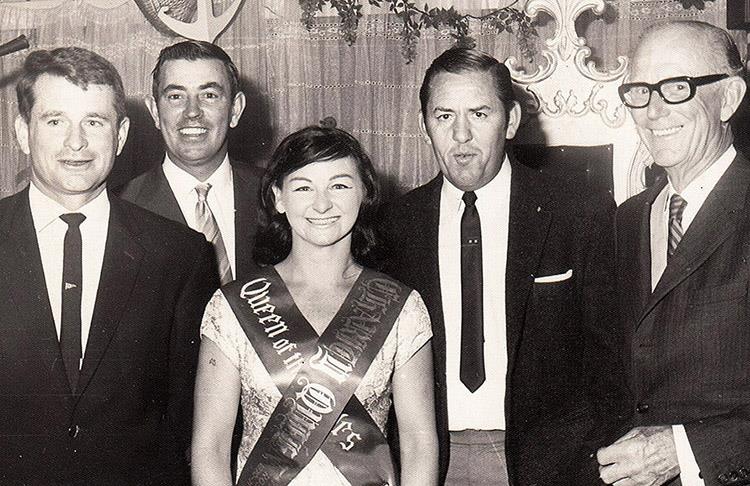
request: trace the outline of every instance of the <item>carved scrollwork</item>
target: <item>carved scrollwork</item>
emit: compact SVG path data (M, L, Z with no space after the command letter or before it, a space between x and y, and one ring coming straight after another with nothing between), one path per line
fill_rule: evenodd
M625 111L613 88L625 74L628 64L627 56L618 56L616 68L609 70L599 70L590 58L591 50L583 37L579 37L575 29L575 21L584 11L591 10L598 15L603 14L606 6L604 0L529 0L525 8L527 15L534 18L541 12L549 13L556 25L553 37L545 41L546 48L541 52L542 60L535 72L527 73L515 57L510 57L506 61L515 82L532 95L529 108L531 114L543 114L551 118L557 118L564 115L579 117L592 113L599 115L606 125L612 127L621 126L625 118Z
M197 0L196 10L196 19L192 22L186 22L177 19L170 16L170 6L164 4L159 8L158 17L168 28L177 34L186 38L210 42L214 42L219 35L225 30L237 13L240 6L244 0L236 0L221 14L215 17L213 14L213 0Z

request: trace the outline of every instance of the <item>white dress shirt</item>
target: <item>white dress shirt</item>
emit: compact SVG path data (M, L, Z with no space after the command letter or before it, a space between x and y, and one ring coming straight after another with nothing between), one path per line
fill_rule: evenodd
M221 164L207 180L203 182L211 185L207 198L208 204L218 225L227 254L232 271L232 275L236 277L235 234L235 219L233 174L227 154ZM185 219L189 227L198 231L195 218L195 209L198 198L195 187L202 182L194 177L179 167L166 154L163 166L163 171Z
M453 186L444 176L440 201L439 238L439 270L446 339L446 374L449 430L456 431L469 429L484 430L505 430L504 400L505 396L507 365L505 282L508 238L511 176L511 167L507 155L498 175L485 186L475 191L477 197L476 206L480 217L482 237L483 304L485 376L487 380L472 394L460 380L462 299L461 288L461 252L460 235L461 220L465 206L462 200L463 191Z
M736 149L731 145L715 162L701 173L679 194L687 203L682 216L682 225L683 235L687 234L689 227L708 196L736 157ZM654 201L650 215L651 241L651 284L653 292L667 265L667 255L669 215L669 202L672 195L676 193L670 182L665 187ZM695 458L683 425L672 425L681 473L680 476L683 486L704 486L704 481L699 477L700 470Z
M62 214L74 212L87 216L80 226L82 245L81 334L82 359L85 354L101 273L109 223L110 203L105 189L94 199L76 211L68 210L44 194L32 183L29 189L29 195L32 218L40 252L47 290L58 339L61 331L62 284L63 268L64 238L69 226L59 218Z

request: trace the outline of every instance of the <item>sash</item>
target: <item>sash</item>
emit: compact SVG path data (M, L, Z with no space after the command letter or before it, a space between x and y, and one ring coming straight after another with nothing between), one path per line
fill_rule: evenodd
M367 269L363 270L334 318L320 337L302 315L276 271L270 266L260 270L258 277L246 283L236 282L223 287L222 291L254 348L282 395L280 400L250 455L239 477L238 485L287 485L309 462L318 450L322 450L350 483L354 486L396 484L390 450L383 434L354 393L391 330L411 290L383 274Z

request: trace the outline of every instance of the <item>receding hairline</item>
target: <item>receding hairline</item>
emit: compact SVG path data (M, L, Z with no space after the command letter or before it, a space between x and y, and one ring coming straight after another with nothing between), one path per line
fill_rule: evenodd
M680 47L690 51L695 56L703 61L706 66L717 73L738 74L742 71L743 65L732 66L732 62L726 49L728 45L733 45L736 50L736 45L727 32L720 28L704 22L694 21L669 21L652 25L643 32L631 57L631 72L636 65L643 50L655 43L659 43L663 48ZM664 37L672 36L680 42L674 46L669 45L664 46Z

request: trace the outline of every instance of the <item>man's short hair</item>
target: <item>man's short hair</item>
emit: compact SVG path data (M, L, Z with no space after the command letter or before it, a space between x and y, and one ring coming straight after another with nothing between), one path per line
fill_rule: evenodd
M208 42L195 40L186 40L164 48L160 53L155 66L152 72L152 92L154 99L158 99L159 93L159 81L162 67L167 61L180 60L184 60L193 61L203 59L209 60L214 59L222 62L224 66L230 85L232 99L240 90L239 71L228 54L220 47L214 44Z
M85 90L90 84L108 86L114 91L114 106L120 123L126 116L126 98L121 77L115 67L107 60L101 56L89 50L77 47L64 47L51 50L38 50L29 54L24 63L21 76L16 86L16 92L21 116L28 122L35 101L34 96L34 86L38 78L44 74L61 77Z
M686 42L696 45L706 46L706 49L696 50L696 55L704 58L717 73L725 73L738 76L743 76L745 67L737 46L735 42L728 32L721 28L701 21L682 21L674 20L651 25L642 33L638 47L651 37L660 33L673 30L679 30L683 36Z
M478 50L464 47L453 47L444 52L434 60L427 70L419 92L422 114L426 118L430 92L430 84L433 78L441 73L460 74L470 72L486 72L493 78L496 89L496 94L503 104L508 116L516 100L513 90L511 76L507 67L492 56Z

